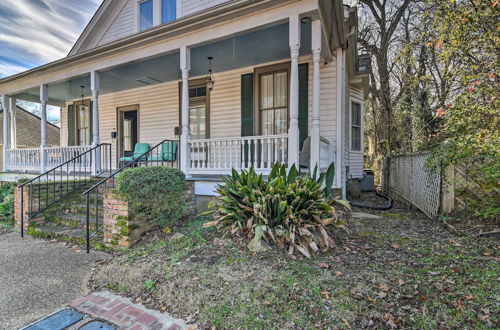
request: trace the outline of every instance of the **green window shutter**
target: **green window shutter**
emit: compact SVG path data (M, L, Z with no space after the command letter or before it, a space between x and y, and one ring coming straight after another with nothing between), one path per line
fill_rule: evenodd
M254 74L252 73L241 75L241 136L250 136L254 135Z
M308 63L304 63L299 65L299 112L298 119L299 123L300 139L300 149L302 149L303 143L308 136L308 96L309 92L308 83Z
M68 146L74 146L75 144L75 123L76 125L75 117L75 113L73 105L68 105L67 112L67 118L68 138Z
M241 136L254 136L254 74L252 73L241 75ZM245 155L244 163L253 162L253 149L250 153L252 159L248 159L249 152L248 148L249 146L245 144L245 149L242 156Z

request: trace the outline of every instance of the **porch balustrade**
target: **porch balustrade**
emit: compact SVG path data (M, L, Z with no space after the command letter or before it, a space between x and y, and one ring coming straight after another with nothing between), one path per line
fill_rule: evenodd
M188 173L213 174L228 173L233 169L247 169L253 166L256 171L264 173L269 172L274 164L287 164L287 155L288 135L282 135L236 137L190 140L188 140L188 150L189 154L188 169Z
M6 152L6 170L33 171L40 171L44 168L48 170L68 161L86 152L92 148L91 146L72 146L70 147L52 147L40 148L18 149L8 149ZM91 157L85 157L80 160L81 163L77 167L81 169L90 169L92 165L91 162L92 161ZM45 153L46 164L42 167L42 153Z

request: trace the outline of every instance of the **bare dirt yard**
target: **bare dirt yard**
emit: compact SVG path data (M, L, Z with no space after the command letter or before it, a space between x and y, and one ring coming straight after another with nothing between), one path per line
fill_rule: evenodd
M210 219L196 218L173 229L173 233L153 232L134 248L116 254L113 260L99 264L89 284L91 290L110 290L129 297L152 308L167 312L203 328L257 328L261 329L324 328L415 328L423 329L474 328L499 328L500 281L499 246L498 240L457 237L444 230L438 221L430 221L421 214L398 208L383 212L369 212L372 216L355 213L348 221L348 231L337 229L336 248L309 260L275 251L253 255L247 251L245 243L223 238L213 228L207 229L201 225ZM367 212L360 209L354 212Z

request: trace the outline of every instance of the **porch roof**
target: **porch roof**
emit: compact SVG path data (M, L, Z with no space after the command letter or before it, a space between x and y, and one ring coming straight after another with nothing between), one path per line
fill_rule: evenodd
M133 64L138 61L144 62L156 56L152 61L159 60L163 56L175 56L180 46L187 44L191 47L217 41L232 35L239 35L246 32L271 26L286 23L288 17L298 12L308 16L317 15L317 1L311 0L298 2L282 0L260 0L254 1L240 0L231 2L225 5L166 24L75 55L64 58L53 62L0 80L0 94L13 94L33 88L39 88L40 84L64 82L76 78L87 80L88 72L95 70L100 71L110 71L125 64ZM176 66L176 76L179 70Z
M237 35L210 43L191 48L191 77L203 76L207 73L208 67L207 56L214 57L213 69L217 79L217 73L243 67L289 59L288 30L288 23L283 23L261 29ZM177 80L181 79L179 64L181 59L178 51L157 57L141 60L126 64L107 70L100 71L100 93L105 94ZM57 105L80 98L82 94L81 86L84 86L83 93L84 97L89 97L91 93L90 88L90 75L86 74L49 85L49 103ZM301 55L311 54L311 24L308 20L302 24L301 43ZM37 86L12 95L13 98L29 100L39 100L40 88Z

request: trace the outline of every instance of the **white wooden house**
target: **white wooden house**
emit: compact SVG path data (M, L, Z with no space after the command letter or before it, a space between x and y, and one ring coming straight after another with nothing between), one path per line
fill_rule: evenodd
M113 163L137 142L154 144L166 139L180 140L180 167L196 184L197 194L211 194L217 177L248 165L242 161L246 153L255 153L254 162L258 171L266 173L274 163L298 164L303 143L309 136L310 154L306 161L309 169L319 163L324 169L331 161L336 164L336 188L345 188L346 180L363 177L363 103L367 90L367 71L361 66L356 48L357 19L356 10L343 5L339 0L105 0L66 58L0 80L0 92L5 110L17 99L40 102L42 106L41 148L36 160L28 164L23 157L23 150L10 147L4 150L4 169L44 171L51 167L43 155L47 145L46 128L46 105L61 106L61 147L51 150L52 154L60 153L60 161L100 143L112 143ZM210 68L215 82L212 89L207 88L207 76ZM5 128L11 125L7 114L2 121ZM3 129L4 141L9 141L9 129Z

